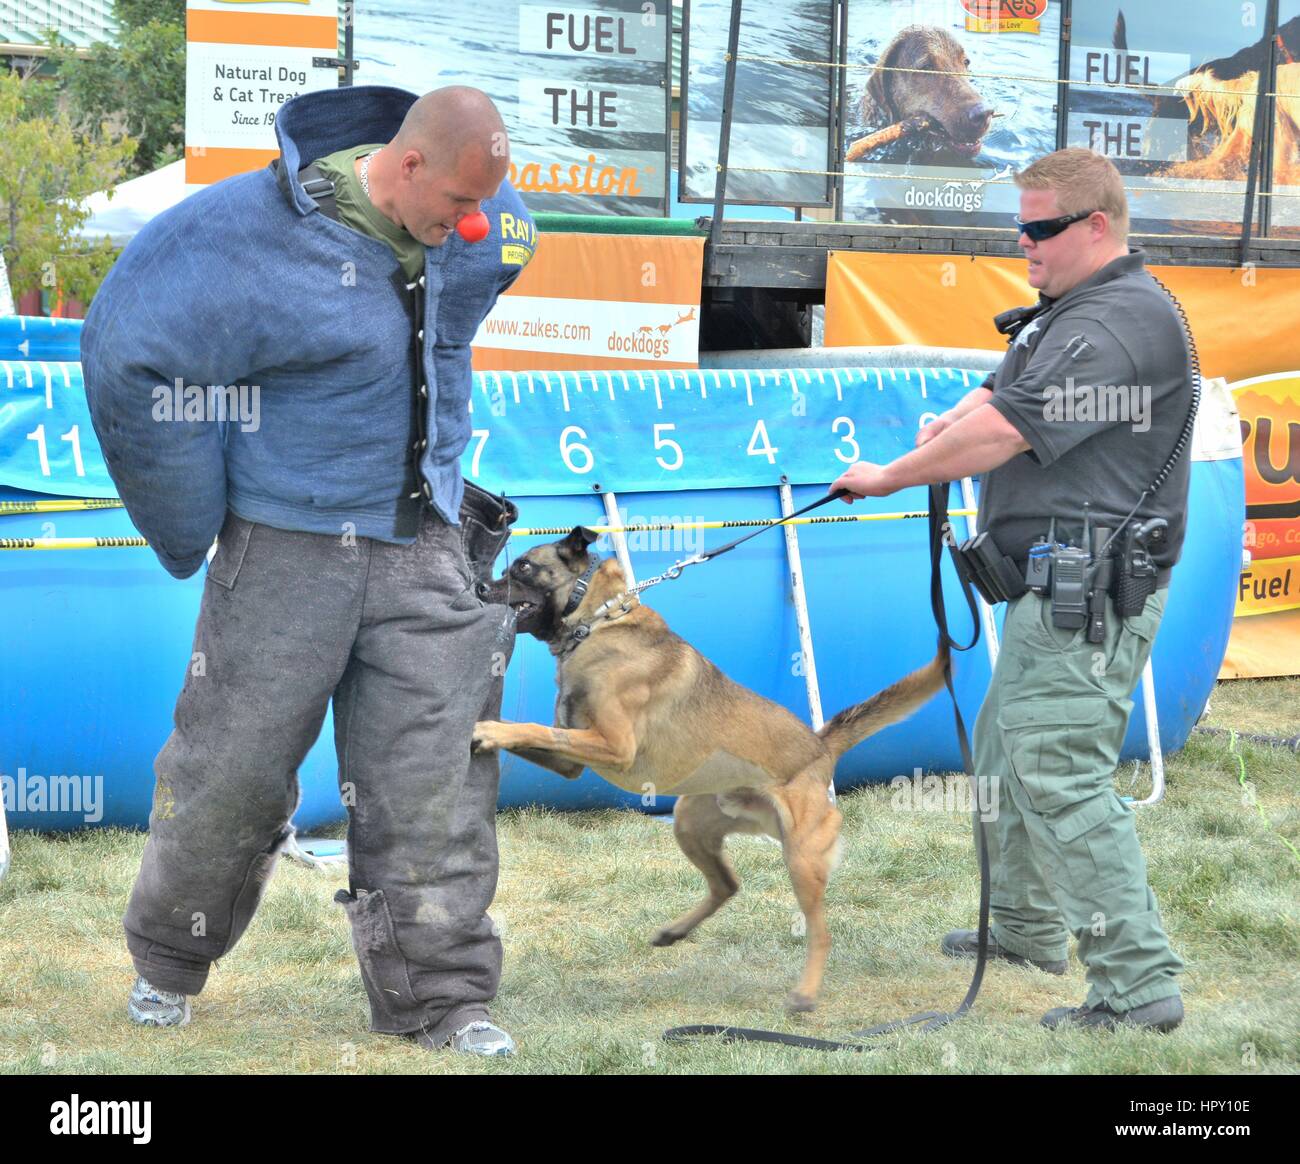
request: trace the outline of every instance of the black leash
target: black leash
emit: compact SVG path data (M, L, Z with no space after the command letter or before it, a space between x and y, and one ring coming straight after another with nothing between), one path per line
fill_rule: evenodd
M943 599L941 565L944 546L955 547L957 540L950 530L947 501L949 485L931 485L928 518L931 568L930 593L932 612L939 634L939 646L947 655L943 678L951 699L964 769L971 783L980 875L980 896L976 966L967 993L956 1009L950 1012L924 1012L850 1034L853 1039L869 1039L917 1025L923 1032L937 1029L961 1018L974 1004L982 982L988 955L990 896L990 875L985 833L984 808L974 770L968 737L953 685L951 651L966 651L977 645L980 635L979 614L971 587L959 570L958 579L972 619L973 631L970 643L959 646L950 635ZM772 1043L809 1050L862 1052L876 1049L868 1044L822 1039L779 1032L708 1024L697 1024L668 1029L663 1037L666 1042L682 1042L701 1035L717 1036L726 1042ZM741 538L720 550L701 557L701 561L719 555L747 538ZM833 499L838 493L815 504Z
M694 557L691 562L707 562L728 552L744 542L792 519L848 494L850 490L842 488L817 501L750 533L742 536L714 550L704 551Z
M746 541L821 506L846 495L850 491L842 488L782 518L771 520L758 529L716 549L703 551L688 558L677 562L663 573L628 587L623 591L624 595L635 594L669 580L676 580L687 566L702 564L718 557ZM600 559L594 556L590 568L575 584L574 594L562 614L566 616L576 609L586 591L590 578L600 563Z

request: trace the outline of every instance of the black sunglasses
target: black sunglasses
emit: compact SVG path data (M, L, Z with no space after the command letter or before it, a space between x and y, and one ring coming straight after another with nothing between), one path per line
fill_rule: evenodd
M1035 242L1040 242L1060 234L1072 224L1089 218L1097 210L1091 210L1070 215L1066 215L1055 218L1036 220L1025 222L1016 214L1014 220L1019 230Z

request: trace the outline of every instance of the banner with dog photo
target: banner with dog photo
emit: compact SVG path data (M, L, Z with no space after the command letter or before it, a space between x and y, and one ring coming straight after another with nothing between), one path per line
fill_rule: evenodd
M848 0L845 158L841 216L844 220L943 226L1008 226L1019 200L1009 175L1056 148L1056 111L1060 24L1059 0L919 0L915 3L895 3L890 0Z
M1241 227L1261 68L1268 68L1270 37L1265 25L1267 5L1227 0L1108 0L1074 7L1069 66L1067 144L1091 148L1112 158L1126 180L1135 230L1236 234ZM1263 192L1273 180L1278 191L1262 194L1256 232L1266 213L1279 228L1300 226L1300 132L1300 0L1284 0L1272 44L1277 76L1265 91L1279 94L1273 106L1272 175L1261 165L1256 181Z

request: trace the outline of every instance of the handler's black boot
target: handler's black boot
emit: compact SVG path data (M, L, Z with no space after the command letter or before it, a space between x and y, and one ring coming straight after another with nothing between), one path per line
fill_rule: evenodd
M1066 1027L1090 1027L1110 1030L1120 1026L1134 1026L1167 1033L1180 1025L1185 1015L1181 995L1173 995L1123 1012L1116 1012L1106 1005L1055 1008L1047 1012L1041 1020L1041 1025L1054 1029Z
M1034 960L1017 955L1002 948L990 932L988 939L988 958L1002 960L1016 965L1031 966L1051 975L1065 975L1067 968L1067 960ZM949 933L942 939L941 952L950 957L976 957L978 950L978 932L971 930L957 930Z

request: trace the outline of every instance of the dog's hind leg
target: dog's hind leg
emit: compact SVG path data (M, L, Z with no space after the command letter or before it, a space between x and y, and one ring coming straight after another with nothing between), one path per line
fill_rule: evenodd
M828 800L825 779L809 770L774 794L781 806L783 851L797 901L805 919L807 948L805 963L799 982L786 998L786 1009L794 1012L809 1011L815 1008L831 944L825 909L825 895L830 873L838 861L841 814Z
M727 833L743 828L745 823L722 812L714 795L703 794L679 797L674 814L674 835L683 852L703 874L708 886L708 895L702 903L657 931L651 939L654 946L668 946L683 938L739 891L740 881L722 848Z

